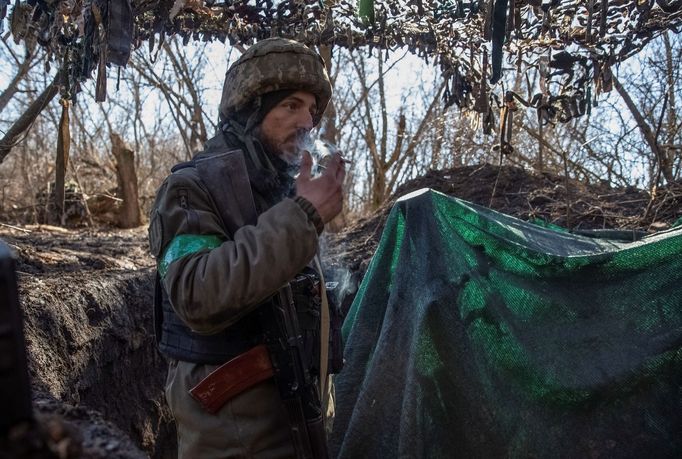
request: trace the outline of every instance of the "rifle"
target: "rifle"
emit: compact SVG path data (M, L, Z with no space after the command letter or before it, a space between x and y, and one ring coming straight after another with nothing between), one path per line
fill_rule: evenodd
M319 391L305 364L303 338L299 327L297 314L290 285L287 284L279 290L270 303L270 309L265 304L261 309L261 321L274 372L274 378L290 421L294 446L298 459L325 459L329 458Z
M0 418L0 437L6 434L11 427L23 421L29 421L33 420L30 385L29 379L22 320L17 291L15 269L15 262L9 249L4 243L0 242L0 404L4 413Z

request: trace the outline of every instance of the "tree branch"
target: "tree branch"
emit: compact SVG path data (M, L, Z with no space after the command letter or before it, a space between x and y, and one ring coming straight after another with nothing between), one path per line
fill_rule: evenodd
M659 147L654 133L637 106L632 99L627 91L622 85L614 73L612 79L614 86L633 116L645 141L659 162L659 166L665 178L669 183L673 181L672 171L669 167L667 159Z
M14 124L7 130L4 136L0 141L0 163L2 163L13 147L22 140L19 138L28 131L37 117L42 111L57 94L59 89L57 83L58 75L53 80L33 102Z
M36 54L28 54L18 67L17 72L12 80L0 95L0 113L4 110L12 98L19 90L19 84L26 76L32 65Z

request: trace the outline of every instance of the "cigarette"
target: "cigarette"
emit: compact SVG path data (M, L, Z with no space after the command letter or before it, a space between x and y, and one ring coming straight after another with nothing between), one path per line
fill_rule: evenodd
M345 164L352 165L353 163L353 161L345 158L339 155L342 163ZM326 164L322 164L321 162L318 162L317 165L318 168L323 170L327 168Z

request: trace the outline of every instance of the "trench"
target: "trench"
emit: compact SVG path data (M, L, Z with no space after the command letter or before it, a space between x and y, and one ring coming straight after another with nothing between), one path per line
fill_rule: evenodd
M152 304L153 300L153 272L151 267L139 270L111 270L63 273L56 276L19 275L19 291L23 314L28 363L32 386L34 410L40 414L57 414L80 427L84 448L96 456L99 451L105 457L150 457L156 459L176 457L176 445L174 425L163 398L166 363L157 351L153 334Z

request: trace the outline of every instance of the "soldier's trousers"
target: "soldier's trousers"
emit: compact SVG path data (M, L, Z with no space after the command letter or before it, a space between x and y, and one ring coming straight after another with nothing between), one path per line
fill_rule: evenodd
M291 458L295 456L286 412L282 405L274 382L269 380L254 386L230 400L215 414L208 413L190 395L188 391L217 367L213 365L204 365L172 360L170 363L165 392L167 401L176 420L178 443L178 459L250 458Z

